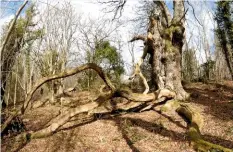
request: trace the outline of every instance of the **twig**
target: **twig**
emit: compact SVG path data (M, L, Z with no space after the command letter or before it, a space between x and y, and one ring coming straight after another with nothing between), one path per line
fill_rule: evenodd
M189 2L188 0L187 3L187 4L192 7L193 13L194 16L198 23L203 27L203 26L198 19L195 14L195 12L194 8Z

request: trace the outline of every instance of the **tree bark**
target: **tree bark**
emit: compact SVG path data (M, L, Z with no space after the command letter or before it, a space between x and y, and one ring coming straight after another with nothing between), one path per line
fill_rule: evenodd
M183 44L185 27L184 29L184 21L183 21L185 14L184 1L175 1L173 2L174 8L174 14L172 20L168 10L166 6L161 2L155 2L160 6L163 13L162 18L165 18L166 24L168 26L162 26L162 20L155 16L151 16L150 23L148 31L148 36L146 45L148 45L147 47L152 49L149 52L152 57L153 78L157 85L159 89L167 88L176 91L176 99L183 100L189 97L188 93L184 90L181 81L181 56ZM151 39L149 35L152 35Z

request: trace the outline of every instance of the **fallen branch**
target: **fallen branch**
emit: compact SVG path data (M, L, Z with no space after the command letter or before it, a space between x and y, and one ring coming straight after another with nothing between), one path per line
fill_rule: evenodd
M11 121L13 119L17 116L24 113L28 106L29 102L30 102L33 95L38 88L45 83L49 81L57 79L66 77L71 76L87 69L92 69L96 71L106 84L111 90L111 97L118 94L118 95L127 99L139 102L148 102L156 99L157 97L154 93L146 94L141 94L126 92L126 90L120 90L116 91L115 87L113 86L111 82L107 76L102 70L102 69L95 64L91 63L77 67L76 69L67 70L59 74L46 77L42 78L37 82L35 84L31 91L29 93L21 109L21 111L19 110L17 111L6 120L2 127L1 133L3 132ZM157 96L163 96L161 91L160 95ZM104 98L104 100L102 101L108 100Z
M176 94L174 92L167 89L162 89L157 91L153 93L145 94L134 93L129 90L125 89L115 89L111 82L108 78L103 72L101 68L94 64L86 64L71 70L68 70L60 74L47 77L40 79L29 93L29 95L24 105L24 111L17 111L4 123L2 132L6 128L7 124L16 116L23 113L26 109L34 93L40 86L46 82L56 79L62 78L70 76L87 69L94 69L99 75L111 90L106 93L102 92L100 96L93 101L87 103L83 105L79 106L75 108L68 109L52 120L48 124L45 128L35 132L29 132L18 135L15 139L15 144L19 146L26 143L32 139L41 138L46 137L51 135L59 130L71 127L78 125L75 117L82 113L88 113L89 115L105 113L110 113L116 110L121 110L119 109L127 110L140 107L140 109L144 110L152 108L154 104L159 103L168 99L174 98ZM201 138L200 130L202 126L203 122L201 115L193 110L186 104L180 103L175 100L169 100L163 107L163 109L170 108L175 109L177 113L185 117L188 121L188 135L194 145L195 149L206 151L213 149L219 149L223 151L230 152L231 150L218 145L213 144L206 141ZM109 99L112 99L116 97L122 97L127 99L125 103L122 103L115 101Z
M61 129L63 129L78 125L79 124L71 119L79 114L80 114L85 112L90 114L94 114L109 113L115 110L121 110L119 109L128 110L134 108L136 108L145 103L156 99L160 94L156 95L152 93L147 95L141 94L132 93L132 92L124 90L118 90L118 91L105 94L101 94L97 99L84 105L78 106L80 107L70 109L60 115L49 122L49 123L45 128L35 132L30 132L18 135L16 138L16 142L20 141L19 144L24 144L32 139L41 138L49 136ZM116 96L120 96L128 99L132 99L138 102L131 102L127 100L126 101L128 102L124 103L118 103L116 100L115 103L111 103L109 99L111 99L115 97ZM140 99L140 101L139 102L135 99Z
M92 69L95 70L102 79L106 84L106 85L113 90L114 92L115 88L107 76L102 70L102 69L95 64L93 63L90 63L83 65L70 70L67 70L63 72L56 75L54 75L46 77L43 78L38 81L37 82L32 89L28 94L23 106L22 105L22 109L21 107L22 115L26 109L27 108L30 101L33 95L37 89L45 83L52 80L63 78L74 75L78 73L88 69Z
M115 88L107 76L102 70L102 69L95 64L93 63L89 63L84 65L83 65L70 70L67 70L61 73L54 75L42 78L36 82L32 89L28 94L26 99L23 105L20 110L17 111L7 119L1 128L1 133L5 130L9 123L17 116L24 113L28 106L36 90L45 83L52 80L63 78L74 75L78 73L88 69L92 69L96 71L101 78L102 78L105 83L112 91L113 93L115 90Z
M95 100L84 105L82 105L76 108L70 109L63 113L59 116L52 120L44 129L34 132L30 132L22 134L17 136L16 141L19 141L20 144L24 144L33 139L47 137L60 130L76 126L83 123L80 121L76 121L80 117L75 117L82 113L88 113L91 117L90 122L92 119L93 114L97 114L110 113L115 110L119 110L122 109L127 110L139 107L144 104L151 106L154 104L159 103L167 99L166 94L170 90L164 90L158 91L154 94L148 94L146 95L133 93L126 89L124 90L122 89L115 92L110 92L106 94L102 94ZM202 139L201 134L201 129L203 124L203 120L201 115L197 112L188 106L188 104L181 103L176 100L169 100L163 107L168 109L170 108L174 109L178 114L182 115L185 120L187 120L188 126L188 135L195 149L203 151L208 151L214 149L221 150L225 152L230 152L231 150L227 148L211 143ZM118 96L127 98L123 104L117 101L110 100L108 99L113 99ZM141 107L144 111L147 106ZM140 99L139 103L136 99ZM173 95L173 92L169 93ZM161 98L158 99L159 95Z
M119 97L123 97L129 100L136 102L149 102L154 100L158 97L157 96L155 93L143 94L137 93L133 93L128 90L124 89L122 89L117 91L116 91L115 95Z
M138 36L134 36L129 42L133 42L137 40L139 40L146 41L146 37L142 35L136 35Z

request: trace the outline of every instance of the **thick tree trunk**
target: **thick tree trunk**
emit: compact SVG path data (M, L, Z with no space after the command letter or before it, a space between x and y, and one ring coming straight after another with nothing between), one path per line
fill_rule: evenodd
M161 7L163 13L164 11L164 16L160 19L155 16L151 16L147 39L145 46L149 48L148 51L152 58L152 69L153 79L159 89L167 88L175 91L177 95L176 98L180 100L185 100L189 96L187 92L183 89L181 82L181 56L183 44L184 34L184 22L182 21L185 14L184 9L184 2L180 1L174 1L174 16L171 20L168 10L164 4L164 3L160 1L155 1Z
M159 21L152 18L151 17L150 28L147 30L154 35L152 37L152 42L147 44L148 45L152 44L152 50L150 50L151 54L151 58L152 70L153 81L157 87L157 89L161 89L165 88L164 77L165 79L165 74L163 60L163 46L164 48L163 42L158 29L156 25L160 24L158 23Z

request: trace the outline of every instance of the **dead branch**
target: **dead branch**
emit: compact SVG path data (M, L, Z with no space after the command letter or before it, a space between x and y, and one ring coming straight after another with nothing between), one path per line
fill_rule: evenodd
M75 121L78 119L71 119L78 115L79 114L86 112L90 112L90 110L92 115L93 113L94 114L110 112L115 109L114 108L110 108L105 105L105 101L113 97L113 93L102 95L101 95L93 102L88 103L79 107L72 109L69 110L63 114L57 117L45 128L41 130L35 132L31 132L25 133L18 135L15 139L16 143L18 142L21 144L26 143L32 139L41 138L46 137L51 135L59 130L68 128L76 126L80 124L82 124L83 123L79 121ZM231 152L231 150L215 144L207 142L201 138L201 134L200 132L203 122L203 120L200 114L191 108L190 108L188 104L181 103L175 100L169 100L169 104L171 108L175 108L176 112L181 115L186 119L188 120L188 135L191 140L193 144L195 149L199 150L206 151L213 149L216 149L221 150L225 152ZM140 102L129 102L130 106L130 108L135 108L141 105L142 104L137 104ZM91 114L90 116L87 120L91 121L94 119ZM122 105L115 106L119 108L127 104L120 104ZM97 109L101 107L106 109L105 110L104 112L100 109ZM161 99L165 100L165 98L163 97L159 99ZM162 100L157 100L158 102ZM132 104L132 103L137 103L136 104ZM131 94L130 92L127 93Z
M200 22L196 16L195 10L193 6L194 5L190 5L192 4L188 2L190 1L186 1L189 6L191 6L193 13L194 16L198 23L203 27L203 26Z
M111 82L103 72L101 68L94 64L86 64L71 70L68 70L60 74L47 77L43 78L36 83L31 92L31 97L37 88L44 83L58 78L70 76L87 69L94 69L100 76L104 81L108 87L110 87L112 91L110 91L107 93L101 93L99 97L92 101L78 107L69 109L50 121L46 127L38 131L33 132L29 132L18 135L15 139L15 144L19 146L26 143L32 139L41 138L49 136L56 132L60 129L64 129L78 125L78 123L73 121L77 120L74 117L82 113L94 114L109 113L115 110L124 109L126 110L139 107L141 105L147 103L142 110L146 110L152 108L154 104L159 103L167 99L175 98L175 93L167 89L163 89L159 90L154 93L144 94L133 93L129 90L125 89L115 89ZM218 145L213 144L206 141L201 138L201 134L200 130L202 126L203 122L201 115L192 109L186 104L180 103L175 100L169 100L163 107L175 109L177 113L185 117L185 119L188 119L188 135L190 138L196 149L201 150L207 151L213 148L222 150L228 152L232 151L231 150ZM118 103L116 100L113 104L110 99L115 97L121 97L126 98L128 102L124 103ZM16 111L15 115L19 115L20 110L18 113ZM14 115L10 117L14 119ZM8 119L6 122L10 122Z
M136 102L149 102L157 99L157 97L154 93L144 94L137 93L133 93L128 90L125 90L123 89L116 92L117 95L115 96L122 97L123 97L129 100Z
M70 76L71 76L80 72L88 69L92 69L96 71L98 74L103 80L109 88L113 91L115 90L115 88L112 84L108 77L107 76L102 70L102 69L95 64L93 63L90 63L83 65L70 70L67 70L63 72L56 75L54 75L46 77L43 78L38 81L37 81L31 91L29 92L25 102L24 103L24 104L22 108L21 107L22 115L26 109L27 108L30 101L33 95L37 89L45 83L52 80L63 78Z
M111 82L107 76L102 70L102 69L95 64L91 63L90 63L83 65L70 70L67 70L61 73L54 75L42 78L36 82L32 89L28 94L26 99L22 107L21 106L21 111L19 110L17 111L12 115L8 118L1 128L1 133L3 132L11 121L13 119L18 115L23 114L27 108L33 96L33 95L37 89L45 83L52 80L63 78L70 76L71 76L80 72L88 69L92 69L96 71L106 84L112 91L113 92L115 91L115 87L113 86Z
M91 63L89 63L70 70L67 70L59 74L46 77L45 77L41 79L37 82L29 93L25 102L21 109L21 111L19 110L9 117L3 125L2 128L1 133L4 131L7 126L11 121L13 119L17 116L24 113L27 108L30 101L34 93L40 86L49 81L57 79L66 77L71 76L87 69L92 69L96 71L106 84L112 91L111 91L109 96L105 95L104 97L102 96L99 97L98 102L101 98L102 101L105 101L110 98L114 95L118 95L125 98L129 100L141 102L146 102L151 101L157 99L158 96L162 96L163 95L160 95L156 96L156 95L152 93L147 95L145 94L139 94L135 93L127 92L124 90L120 90L120 88L117 92L116 90L107 76L102 70L102 69L95 64ZM70 117L67 116L65 120L64 121L68 121ZM64 122L62 123L59 124L62 125L66 122ZM96 104L95 102L96 107L98 106L97 102ZM85 104L83 108L86 107ZM89 111L90 109L86 110ZM56 119L59 120L60 118ZM87 107L89 107L88 104ZM84 112L86 111L81 111Z
M77 123L75 122L70 122L74 116L75 116L81 113L88 112L89 114L98 113L109 113L113 111L114 110L122 109L126 110L138 107L139 106L146 102L152 101L153 100L157 100L157 97L159 96L163 97L165 95L157 94L157 95L152 93L146 95L142 94L133 93L129 91L121 89L115 92L110 92L106 94L102 94L96 99L95 100L84 105L82 105L76 108L69 109L65 112L61 114L57 117L52 120L51 121L45 128L35 132L28 132L28 133L17 136L16 140L20 140L24 142L26 142L29 140L37 138L41 138L46 137L51 135L55 132L62 128L72 127L72 125L77 125ZM115 96L115 97L118 96L127 98L129 100L138 101L136 102L129 102L122 104L121 102L120 104L116 101L114 105L114 107L110 101L108 100ZM162 91L158 92L162 94Z
M132 93L129 91L118 90L120 91L116 91L115 95L111 92L107 94L101 94L95 101L87 103L87 104L79 106L80 107L70 109L65 112L52 120L45 128L35 132L30 132L18 135L15 140L20 142L20 144L27 142L32 139L41 138L49 136L61 129L63 129L78 125L78 123L74 122L73 122L72 118L82 113L87 112L90 114L96 113L109 113L113 111L113 110L124 109L126 110L138 107L140 105L144 102L150 101L156 99L156 98L155 94L150 93L152 94L147 95ZM122 104L117 104L116 100L116 105L113 107L109 101L108 99L112 98L114 96L123 96L129 99L132 99L136 101L139 99L139 102L130 102ZM110 106L112 107L107 107L106 105L107 101ZM98 109L98 108L102 108L103 109ZM105 111L102 110L104 109Z

